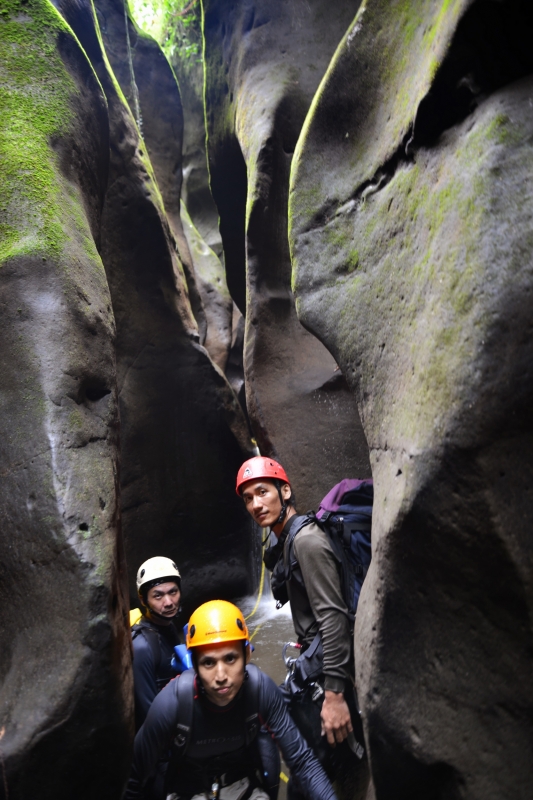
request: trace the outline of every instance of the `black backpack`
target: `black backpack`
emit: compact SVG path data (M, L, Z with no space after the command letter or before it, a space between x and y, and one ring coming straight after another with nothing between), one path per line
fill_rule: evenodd
M279 541L265 552L265 563L268 568L273 570L271 585L273 594L279 609L289 600L286 585L292 574L301 580L297 562L294 556L293 547L294 539L303 527L313 522L319 525L327 535L338 563L343 595L352 621L355 619L360 592L371 561L371 525L373 498L373 480L365 480L345 479L334 487L322 501L316 514L312 512L290 518ZM288 556L286 564L283 558L283 548L288 540Z
M157 674L161 665L161 644L159 634L153 627L141 620L133 625L131 629L132 641L140 635L144 637L151 649L154 662L154 669L157 676ZM164 686L160 684L162 679L155 679L159 690Z

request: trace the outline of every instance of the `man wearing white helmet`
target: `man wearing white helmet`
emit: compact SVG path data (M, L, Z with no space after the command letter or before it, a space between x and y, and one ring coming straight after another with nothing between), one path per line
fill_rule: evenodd
M141 726L156 695L178 673L171 665L175 645L182 643L183 639L173 623L180 609L181 576L176 565L171 559L157 556L148 560L139 567L136 581L139 598L144 610L141 619L132 628L134 658L133 663L136 730Z

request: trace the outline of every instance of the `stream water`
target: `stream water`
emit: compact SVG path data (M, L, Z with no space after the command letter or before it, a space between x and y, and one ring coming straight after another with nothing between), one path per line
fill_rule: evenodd
M246 617L252 643L255 647L251 660L271 677L279 686L285 678L286 670L282 657L282 646L289 641L294 641L295 635L288 603L281 610L276 609L276 603L271 594L267 573L264 581L263 590L260 597L246 597L235 601ZM282 776L279 793L278 800L286 800L286 777L289 771L286 765L282 761Z

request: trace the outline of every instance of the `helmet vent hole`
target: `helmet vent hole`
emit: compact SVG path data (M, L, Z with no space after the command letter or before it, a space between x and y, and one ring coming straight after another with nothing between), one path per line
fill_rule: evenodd
M140 573L140 578L143 578L145 573L145 569L142 569Z
M236 623L238 627L242 632L243 630L243 626L242 621L238 618L237 617Z
M194 637L196 630L196 629L195 625L192 625L192 626L189 633L190 640L191 639Z

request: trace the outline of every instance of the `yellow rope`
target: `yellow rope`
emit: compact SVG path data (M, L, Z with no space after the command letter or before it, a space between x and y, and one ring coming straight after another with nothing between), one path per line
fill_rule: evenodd
M264 623L260 623L254 630L253 634L250 637L250 642L252 641L256 634L262 626L263 624Z
M252 617L256 612L262 596L264 585L265 569L265 565L262 560L262 566L259 589L256 602L254 607L251 613L247 616L245 618L246 621Z

